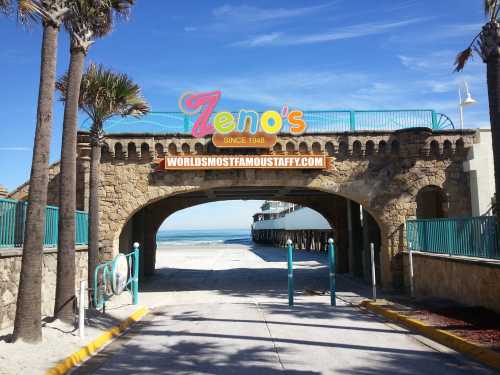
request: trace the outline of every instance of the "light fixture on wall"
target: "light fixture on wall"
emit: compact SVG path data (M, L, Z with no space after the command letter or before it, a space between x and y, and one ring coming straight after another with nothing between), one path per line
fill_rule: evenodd
M459 103L460 125L462 130L464 127L464 107L471 106L477 104L476 100L472 98L467 82L464 81L463 86L459 86ZM465 98L463 99L462 91L463 87L465 90Z

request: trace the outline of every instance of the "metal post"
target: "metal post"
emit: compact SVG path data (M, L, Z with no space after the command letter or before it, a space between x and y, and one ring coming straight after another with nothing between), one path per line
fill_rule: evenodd
M78 314L79 322L79 333L80 339L84 339L84 326L85 304L85 296L86 282L87 281L83 280L80 283L80 291L79 296L80 294L79 303L79 316Z
M414 298L414 275L413 262L412 249L412 245L410 241L408 250L409 252L409 265L410 281L409 279L410 285L410 294L411 298Z
M336 283L335 260L335 256L334 241L331 237L328 241L329 247L328 257L329 263L329 272L330 286L331 306L336 306Z
M372 291L373 299L375 302L377 298L376 287L376 275L375 262L374 247L374 243L370 243L371 258L372 272Z
M135 242L133 245L134 250L133 261L134 262L133 267L133 277L132 284L133 304L137 306L139 297L138 293L139 279L139 246L140 246L138 242Z
M290 238L287 242L288 248L288 255L287 259L288 265L288 301L289 307L293 307L294 303L294 295L293 274L293 243L291 239Z

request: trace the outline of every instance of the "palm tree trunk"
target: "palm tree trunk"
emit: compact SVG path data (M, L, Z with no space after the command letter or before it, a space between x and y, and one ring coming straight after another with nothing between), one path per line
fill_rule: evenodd
M45 24L43 30L43 39L41 53L41 69L37 113L37 120L33 152L26 223L26 229L24 241L20 280L17 301L17 305L13 335L13 341L21 340L27 342L40 342L42 338L41 323L41 294L43 243L45 227L45 209L47 201L47 196L49 169L49 159L52 128L52 117L57 57L57 40L59 28L50 24Z
M97 139L92 140L91 158L90 179L89 213L89 237L88 260L88 282L89 288L94 288L93 282L94 280L94 275L99 253L99 205L98 192L100 168L101 148L99 140Z
M500 226L500 56L493 54L488 58L487 65L487 79L489 102L490 117L492 137L492 141L494 160L495 190L496 191L495 200L495 213L497 220L497 241L500 240L499 230Z
M59 188L60 207L59 216L59 231L58 246L56 294L54 313L55 317L69 323L74 322L75 280L75 222L76 200L76 153L78 110L78 103L80 91L80 86L83 73L85 54L82 49L72 48L70 60L68 90L65 106L62 141L61 160Z

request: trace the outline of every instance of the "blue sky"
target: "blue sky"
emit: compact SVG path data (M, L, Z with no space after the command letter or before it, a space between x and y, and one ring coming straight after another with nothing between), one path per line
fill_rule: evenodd
M303 109L350 109L431 108L447 114L457 123L457 91L459 83L466 79L473 94L480 103L466 112L466 127L482 127L489 126L484 65L477 56L462 74L453 73L453 62L457 52L464 49L483 24L482 0L360 0L336 0L212 1L206 0L164 1L138 0L130 20L119 24L110 36L95 43L87 59L127 73L140 84L154 111L177 110L177 99L183 91L222 89L223 96L219 109L237 110L243 107L259 110L279 107L285 103ZM25 29L11 20L0 18L0 33L3 37L0 53L0 106L1 114L0 137L0 182L10 190L25 181L29 175L39 74L40 28ZM59 160L62 114L62 104L56 102L51 161ZM68 35L61 32L57 74L62 74L68 67Z

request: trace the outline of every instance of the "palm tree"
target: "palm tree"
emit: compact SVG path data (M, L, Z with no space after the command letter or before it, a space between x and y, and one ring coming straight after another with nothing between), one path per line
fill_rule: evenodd
M52 129L53 105L57 55L57 39L61 24L68 11L67 0L17 0L17 8L20 21L24 23L32 21L41 23L43 27L43 34L41 52L41 63L36 126L29 189L25 236L24 241L20 280L17 299L17 304L13 336L13 341L21 340L27 342L40 342L42 338L41 323L41 293L43 242L45 222L45 210L47 198L50 144ZM8 12L12 3L7 0L0 0L0 7L4 12Z
M500 21L499 17L500 9L500 0L485 0L484 5L485 13L488 19L487 23L483 26L481 31L472 40L468 48L463 51L458 55L455 63L457 72L463 70L467 62L475 52L480 56L487 67L487 80L491 129L494 161L495 183L495 191L496 189L494 211L497 218L497 229L500 225L500 201L499 197L500 187L500 84Z
M105 121L115 116L133 116L137 117L147 114L150 110L148 105L141 95L139 86L134 83L126 74L119 74L105 68L101 65L90 64L83 76L80 88L79 108L88 115L92 122L91 133L91 157L89 211L89 238L88 261L88 286L92 285L94 272L97 264L99 249L99 202L98 198L99 170L104 132L103 125ZM56 87L61 93L61 101L67 101L69 78L67 73L57 81Z
M65 20L65 26L70 35L70 59L64 115L61 156L59 193L60 201L58 251L56 294L54 313L55 317L67 322L73 322L73 306L75 286L75 220L76 198L76 144L78 103L85 56L96 38L103 37L111 31L115 16L126 16L136 0L72 0L69 15Z

